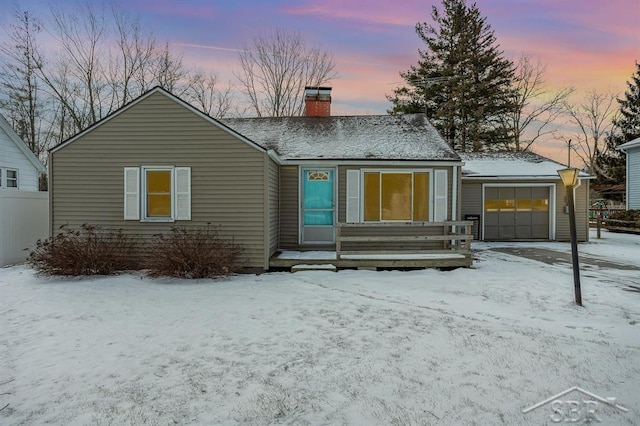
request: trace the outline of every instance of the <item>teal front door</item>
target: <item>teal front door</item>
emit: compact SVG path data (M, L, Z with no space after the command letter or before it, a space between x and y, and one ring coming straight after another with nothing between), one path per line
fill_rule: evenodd
M333 244L335 241L335 169L302 169L302 203L301 207L302 217L301 242L309 244Z

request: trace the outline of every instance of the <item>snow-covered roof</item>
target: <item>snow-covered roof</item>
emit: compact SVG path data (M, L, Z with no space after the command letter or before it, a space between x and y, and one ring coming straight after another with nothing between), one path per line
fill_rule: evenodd
M640 147L640 138L636 138L636 139L630 141L626 143L620 145L616 148L619 150L626 152L626 150L633 148Z
M423 114L405 114L405 115L306 117L247 118L225 119L219 121L264 148L274 150L282 160L288 160L450 160L459 161L459 156L455 153Z
M464 163L462 170L463 178L468 179L478 178L539 179L559 179L558 170L566 168L566 166L547 158L531 152L525 151L519 152L464 153L459 154ZM580 172L580 178L590 178L591 176L584 172Z

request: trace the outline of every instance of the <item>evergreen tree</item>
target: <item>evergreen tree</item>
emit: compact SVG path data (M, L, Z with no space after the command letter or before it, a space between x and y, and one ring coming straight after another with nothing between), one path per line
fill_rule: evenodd
M431 16L434 24L422 23L416 24L416 32L426 46L426 50L419 50L420 60L407 71L399 73L408 86L397 88L388 99L394 104L390 113L425 112L452 147L461 151L480 151L484 149L491 149L491 145L504 145L511 136L511 129L504 126L504 116L512 109L513 95L511 85L514 75L514 64L503 57L503 52L499 50L493 30L475 4L468 6L465 0L442 0L442 12L434 5Z
M621 183L625 181L626 177L626 162L625 155L616 149L622 144L640 137L640 63L636 62L636 70L627 83L627 87L624 98L617 100L619 104L619 110L617 116L613 119L614 131L606 137L606 147L604 152L599 153L597 160L602 171L597 177L597 183L608 184Z

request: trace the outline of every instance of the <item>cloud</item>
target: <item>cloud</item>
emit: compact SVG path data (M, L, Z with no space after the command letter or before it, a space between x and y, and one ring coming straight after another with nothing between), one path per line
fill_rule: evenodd
M425 3L414 0L407 0L400 2L390 2L387 0L358 0L346 2L342 0L319 0L315 1L309 1L298 6L283 7L283 12L293 15L315 16L330 19L334 19L363 22L374 24L400 26L413 26L417 23L415 11L418 5Z
M176 42L170 44L183 47L188 47L201 49L214 50L224 51L237 52L241 52L245 50L241 49L225 47L209 45L205 45L193 44Z
M208 3L197 4L199 3L194 1L188 2L176 2L163 0L156 0L152 1L145 1L139 2L137 6L147 13L152 12L171 17L194 18L205 18L209 16L215 15L216 11L215 7Z

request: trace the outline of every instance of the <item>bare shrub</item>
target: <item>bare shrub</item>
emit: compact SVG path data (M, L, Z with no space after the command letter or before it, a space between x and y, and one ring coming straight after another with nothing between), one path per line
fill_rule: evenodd
M122 230L113 230L103 229L95 225L83 224L80 230L73 230L63 226L61 232L50 238L37 241L35 250L28 256L27 263L41 273L47 275L64 275L69 276L92 275L109 275L124 270L135 269L136 265L132 255L134 246L133 240L130 236L123 234Z
M163 234L155 235L149 251L146 266L150 276L165 276L194 279L203 278L211 278L230 275L239 270L239 257L242 252L242 248L239 244L220 238L216 230L205 228L189 229L173 227L168 235Z

